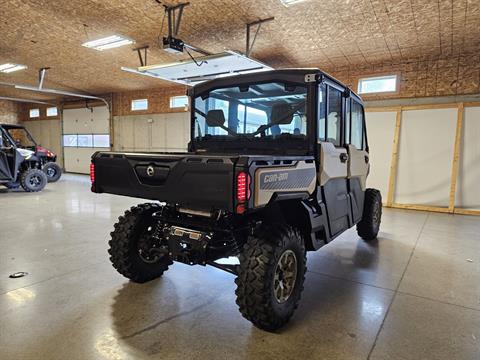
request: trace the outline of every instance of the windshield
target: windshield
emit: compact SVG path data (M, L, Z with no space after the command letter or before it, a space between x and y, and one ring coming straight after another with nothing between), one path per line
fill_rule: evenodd
M195 118L194 136L196 140L215 138L259 138L272 139L285 137L292 138L305 139L307 133L306 102L307 89L303 85L274 82L255 84L216 89L195 99L194 120Z
M10 128L12 129L7 129L7 131L18 147L26 148L35 147L36 145L31 137L27 131L23 128Z

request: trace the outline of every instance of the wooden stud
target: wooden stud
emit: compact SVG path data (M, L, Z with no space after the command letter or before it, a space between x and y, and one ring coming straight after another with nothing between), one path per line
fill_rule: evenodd
M449 206L448 208L450 213L454 213L455 202L457 182L459 171L460 149L462 138L463 119L464 109L464 104L459 102L458 106L457 117L456 134L455 138L453 158L452 165L451 182L450 187Z
M464 107L480 107L480 102L464 102Z
M480 210L470 209L465 209L455 208L454 211L455 214L468 215L473 215L480 216Z
M408 204L393 204L389 207L393 208L410 210L427 211L432 212L449 213L449 209L445 207L430 206L426 205Z
M458 104L456 103L444 103L442 104L430 104L420 105L402 106L402 110L404 111L413 110L423 110L440 109L453 108L457 108Z
M394 133L393 145L392 152L390 168L389 181L387 200L387 206L392 206L394 197L395 187L397 172L397 168L399 148L399 142L401 126L402 112L401 108L397 110L396 117L396 123Z
M400 107L371 107L369 108L365 108L365 112L396 112L400 110L402 108Z

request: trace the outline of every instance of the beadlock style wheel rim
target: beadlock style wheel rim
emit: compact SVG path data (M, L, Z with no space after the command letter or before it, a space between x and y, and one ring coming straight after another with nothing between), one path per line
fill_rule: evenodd
M50 168L47 169L47 176L51 178L55 176L56 174L56 170L50 167Z
M275 269L274 282L274 294L275 298L278 303L284 303L289 299L293 292L295 286L297 274L297 259L295 253L291 250L286 250L281 256L277 264Z
M38 175L34 175L30 177L29 182L30 185L35 188L39 187L42 181L40 177Z

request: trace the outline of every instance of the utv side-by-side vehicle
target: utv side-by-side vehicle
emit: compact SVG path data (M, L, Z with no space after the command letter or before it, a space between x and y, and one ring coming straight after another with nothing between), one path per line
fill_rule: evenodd
M192 265L210 265L235 274L237 303L242 315L258 327L270 331L280 328L290 319L299 302L306 270L306 251L315 251L356 224L359 236L366 240L373 240L378 234L382 210L381 196L378 190L366 188L366 179L369 172L369 153L362 100L344 85L317 69L272 70L271 71L217 79L197 85L189 90L191 102L191 139L187 153L142 153L98 152L93 155L91 169L92 191L137 197L156 201L133 207L120 217L111 234L109 254L113 265L121 274L135 282L145 282L161 276L174 261ZM237 256L237 263L217 260Z
M26 192L34 192L41 191L48 182L55 182L61 177L61 169L59 165L55 163L56 159L56 154L38 145L26 128L20 125L0 124L0 184L13 189L21 186Z

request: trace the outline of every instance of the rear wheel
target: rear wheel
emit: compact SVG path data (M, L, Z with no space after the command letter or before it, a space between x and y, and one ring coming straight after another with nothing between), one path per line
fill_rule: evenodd
M52 162L48 162L43 166L42 170L44 171L47 176L48 182L55 182L59 180L61 176L62 172L62 170L60 166L56 163Z
M378 234L380 226L382 213L382 199L380 191L375 189L366 189L365 193L364 208L363 212L362 219L357 225L357 232L360 237L367 241L372 240L376 238Z
M135 206L128 210L124 214L115 225L109 243L110 247L108 251L110 255L110 259L114 268L121 274L127 278L135 282L142 283L152 280L161 276L172 262L167 254L160 252L157 245L157 240L153 236L158 221L151 216L162 208L159 204L148 203Z
M25 191L30 192L37 192L43 190L47 183L47 177L43 171L35 168L31 168L23 171L20 176L20 184Z
M267 226L261 236L249 238L240 256L240 265L236 281L237 287L236 293L239 309L242 315L256 326L267 331L273 331L285 325L290 319L298 305L303 287L306 265L306 255L304 243L299 231L286 225Z

